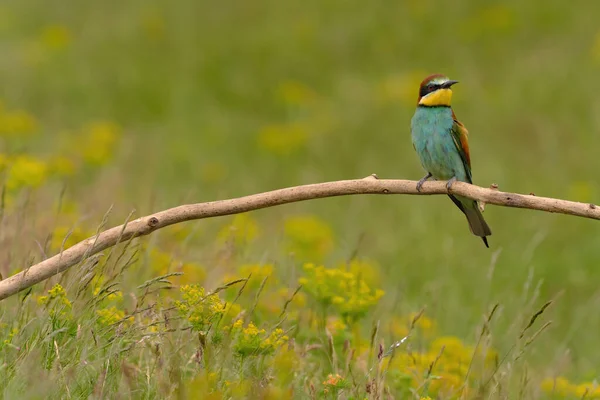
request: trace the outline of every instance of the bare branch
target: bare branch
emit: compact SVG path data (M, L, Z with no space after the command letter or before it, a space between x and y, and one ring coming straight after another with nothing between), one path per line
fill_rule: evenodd
M296 202L329 197L365 194L395 194L428 195L447 194L446 182L425 182L420 192L416 190L417 181L403 180L380 180L374 175L362 179L338 181L292 187L232 199L179 206L128 222L126 226L121 225L104 231L73 246L0 282L0 301L55 275L80 262L84 257L88 257L133 237L144 236L167 226L187 221L234 214ZM476 186L457 181L451 188L452 193L470 198L488 204L566 214L600 220L600 206L557 199L511 193Z

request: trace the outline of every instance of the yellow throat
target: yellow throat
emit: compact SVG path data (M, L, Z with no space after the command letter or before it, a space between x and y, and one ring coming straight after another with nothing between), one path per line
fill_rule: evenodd
M450 89L439 89L435 91L428 94L420 99L419 105L428 106L451 106L452 90Z

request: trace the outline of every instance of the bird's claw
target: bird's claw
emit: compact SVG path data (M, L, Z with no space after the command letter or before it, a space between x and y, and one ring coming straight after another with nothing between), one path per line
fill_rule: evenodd
M456 177L453 177L447 182L446 187L449 192L450 191L452 186L457 180L457 178Z
M416 186L417 191L420 192L423 184L424 184L424 182L428 180L432 175L433 174L429 173L428 174L419 180Z

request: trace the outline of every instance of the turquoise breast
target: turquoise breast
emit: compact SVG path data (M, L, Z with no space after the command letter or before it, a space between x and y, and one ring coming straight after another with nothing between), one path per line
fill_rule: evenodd
M451 107L423 107L421 106L417 108L411 122L411 128L412 142L424 169L432 174L435 179L440 180L448 180L454 177L461 181L467 181L467 175L462 160L451 135L451 131L454 123Z

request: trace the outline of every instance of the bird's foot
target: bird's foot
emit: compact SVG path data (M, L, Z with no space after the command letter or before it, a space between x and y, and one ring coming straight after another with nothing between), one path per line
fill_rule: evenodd
M428 180L428 179L432 177L432 174L428 172L426 176L425 176L419 180L416 186L417 191L420 192L423 184L424 184L424 182Z
M452 186L457 180L458 179L454 176L449 180L447 182L446 187L449 192L450 192Z

